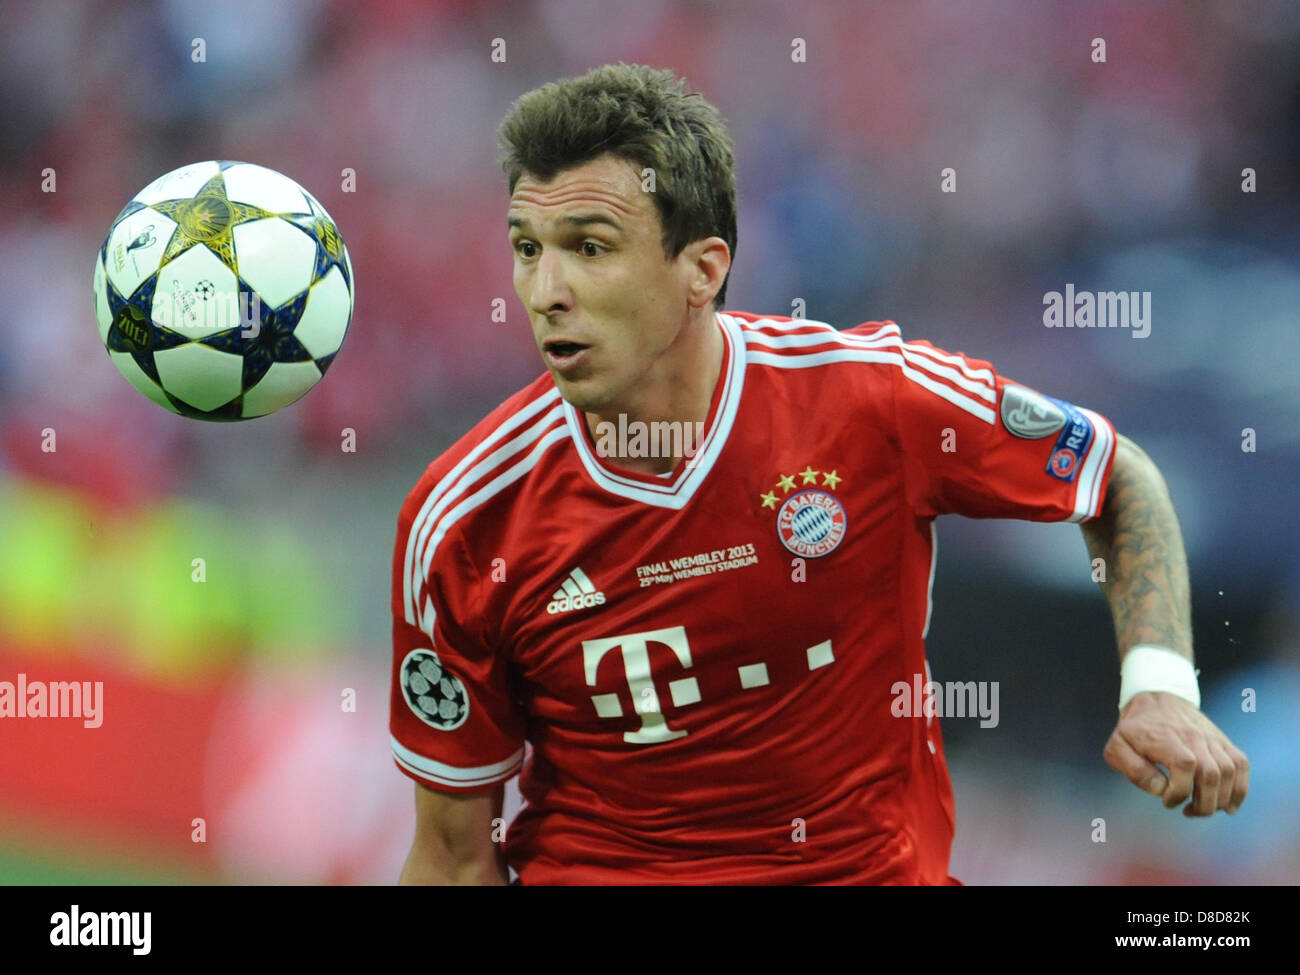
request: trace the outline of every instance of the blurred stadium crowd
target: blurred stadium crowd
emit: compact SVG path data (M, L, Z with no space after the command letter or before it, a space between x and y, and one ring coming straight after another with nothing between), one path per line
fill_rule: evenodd
M1193 822L1159 809L1101 763L1118 687L1112 632L1076 527L943 522L930 654L937 679L1000 680L1003 719L996 729L945 722L959 810L953 872L968 882L1294 882L1300 874L1300 709L1300 526L1293 500L1300 448L1300 6L1288 2L900 3L667 0L500 2L169 0L135 3L16 0L0 13L0 196L0 679L54 667L105 674L132 708L94 733L0 726L0 877L389 882L410 836L409 784L387 764L388 567L398 505L428 460L541 368L512 285L494 128L513 98L541 82L620 59L676 68L728 117L737 144L740 226L729 304L784 315L802 298L809 316L839 325L894 318L907 336L990 360L1005 376L1101 411L1156 458L1169 480L1189 548L1205 709L1253 760L1252 796L1238 817ZM285 172L317 195L338 222L355 264L358 303L348 339L324 382L299 404L271 418L231 426L184 421L147 402L113 369L98 340L90 299L92 259L112 219L134 192L165 171L205 158L247 159ZM1080 289L1152 292L1152 331L1044 329L1043 295L1069 283ZM342 687L358 690L357 714L339 714ZM211 842L192 843L192 817L208 819ZM1110 823L1106 845L1089 838L1095 816ZM1241 688L1257 689L1258 712L1241 711ZM208 582L191 582L192 558L206 558ZM943 168L956 170L956 193L938 191ZM792 38L806 40L807 62L792 61ZM356 430L357 452L340 450L343 429ZM1256 192L1242 192L1243 168L1256 171ZM1092 60L1094 37L1106 39L1106 62ZM507 322L490 318L504 296Z

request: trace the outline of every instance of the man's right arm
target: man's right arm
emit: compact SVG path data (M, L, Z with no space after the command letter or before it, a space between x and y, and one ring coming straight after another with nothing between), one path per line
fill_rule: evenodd
M414 842L399 879L401 885L508 885L508 874L501 845L493 841L494 821L501 816L504 794L503 783L488 791L454 795L437 792L416 782L415 793L417 818Z

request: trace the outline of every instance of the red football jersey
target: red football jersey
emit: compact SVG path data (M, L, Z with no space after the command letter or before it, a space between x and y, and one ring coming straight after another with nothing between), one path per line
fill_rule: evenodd
M928 680L924 640L930 617L936 515L1083 521L1101 512L1116 438L1107 419L1003 379L989 363L903 339L892 321L842 331L811 321L728 312L716 315L727 349L710 411L693 455L667 478L622 471L605 462L579 411L563 401L548 373L508 400L429 467L402 507L394 563L394 662L390 727L397 766L426 787L453 793L490 788L519 773L524 806L507 831L505 853L523 883L948 883L954 806L938 720L916 711L895 717L896 686Z

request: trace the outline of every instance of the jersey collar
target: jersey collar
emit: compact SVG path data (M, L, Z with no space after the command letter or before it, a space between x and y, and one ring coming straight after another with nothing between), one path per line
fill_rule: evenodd
M670 509L680 509L686 505L712 469L731 431L740 402L745 372L744 341L738 323L728 315L716 312L715 319L724 336L724 358L703 438L694 457L682 461L670 478L614 470L604 464L594 451L581 412L564 400L562 404L572 440L585 469L597 486L620 497Z

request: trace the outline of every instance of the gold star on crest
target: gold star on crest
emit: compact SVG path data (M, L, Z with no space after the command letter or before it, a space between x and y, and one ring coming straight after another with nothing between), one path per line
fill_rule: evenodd
M843 478L838 476L836 470L831 471L823 474L823 486L828 486L833 490Z
M767 508L775 508L778 499L774 492L770 492L760 496L763 502L762 507Z
M803 477L803 484L806 485L811 483L815 484L819 472L812 470L810 466L809 466L799 474Z
M777 487L784 490L788 494L795 486L794 476L784 475L780 475L779 483Z

